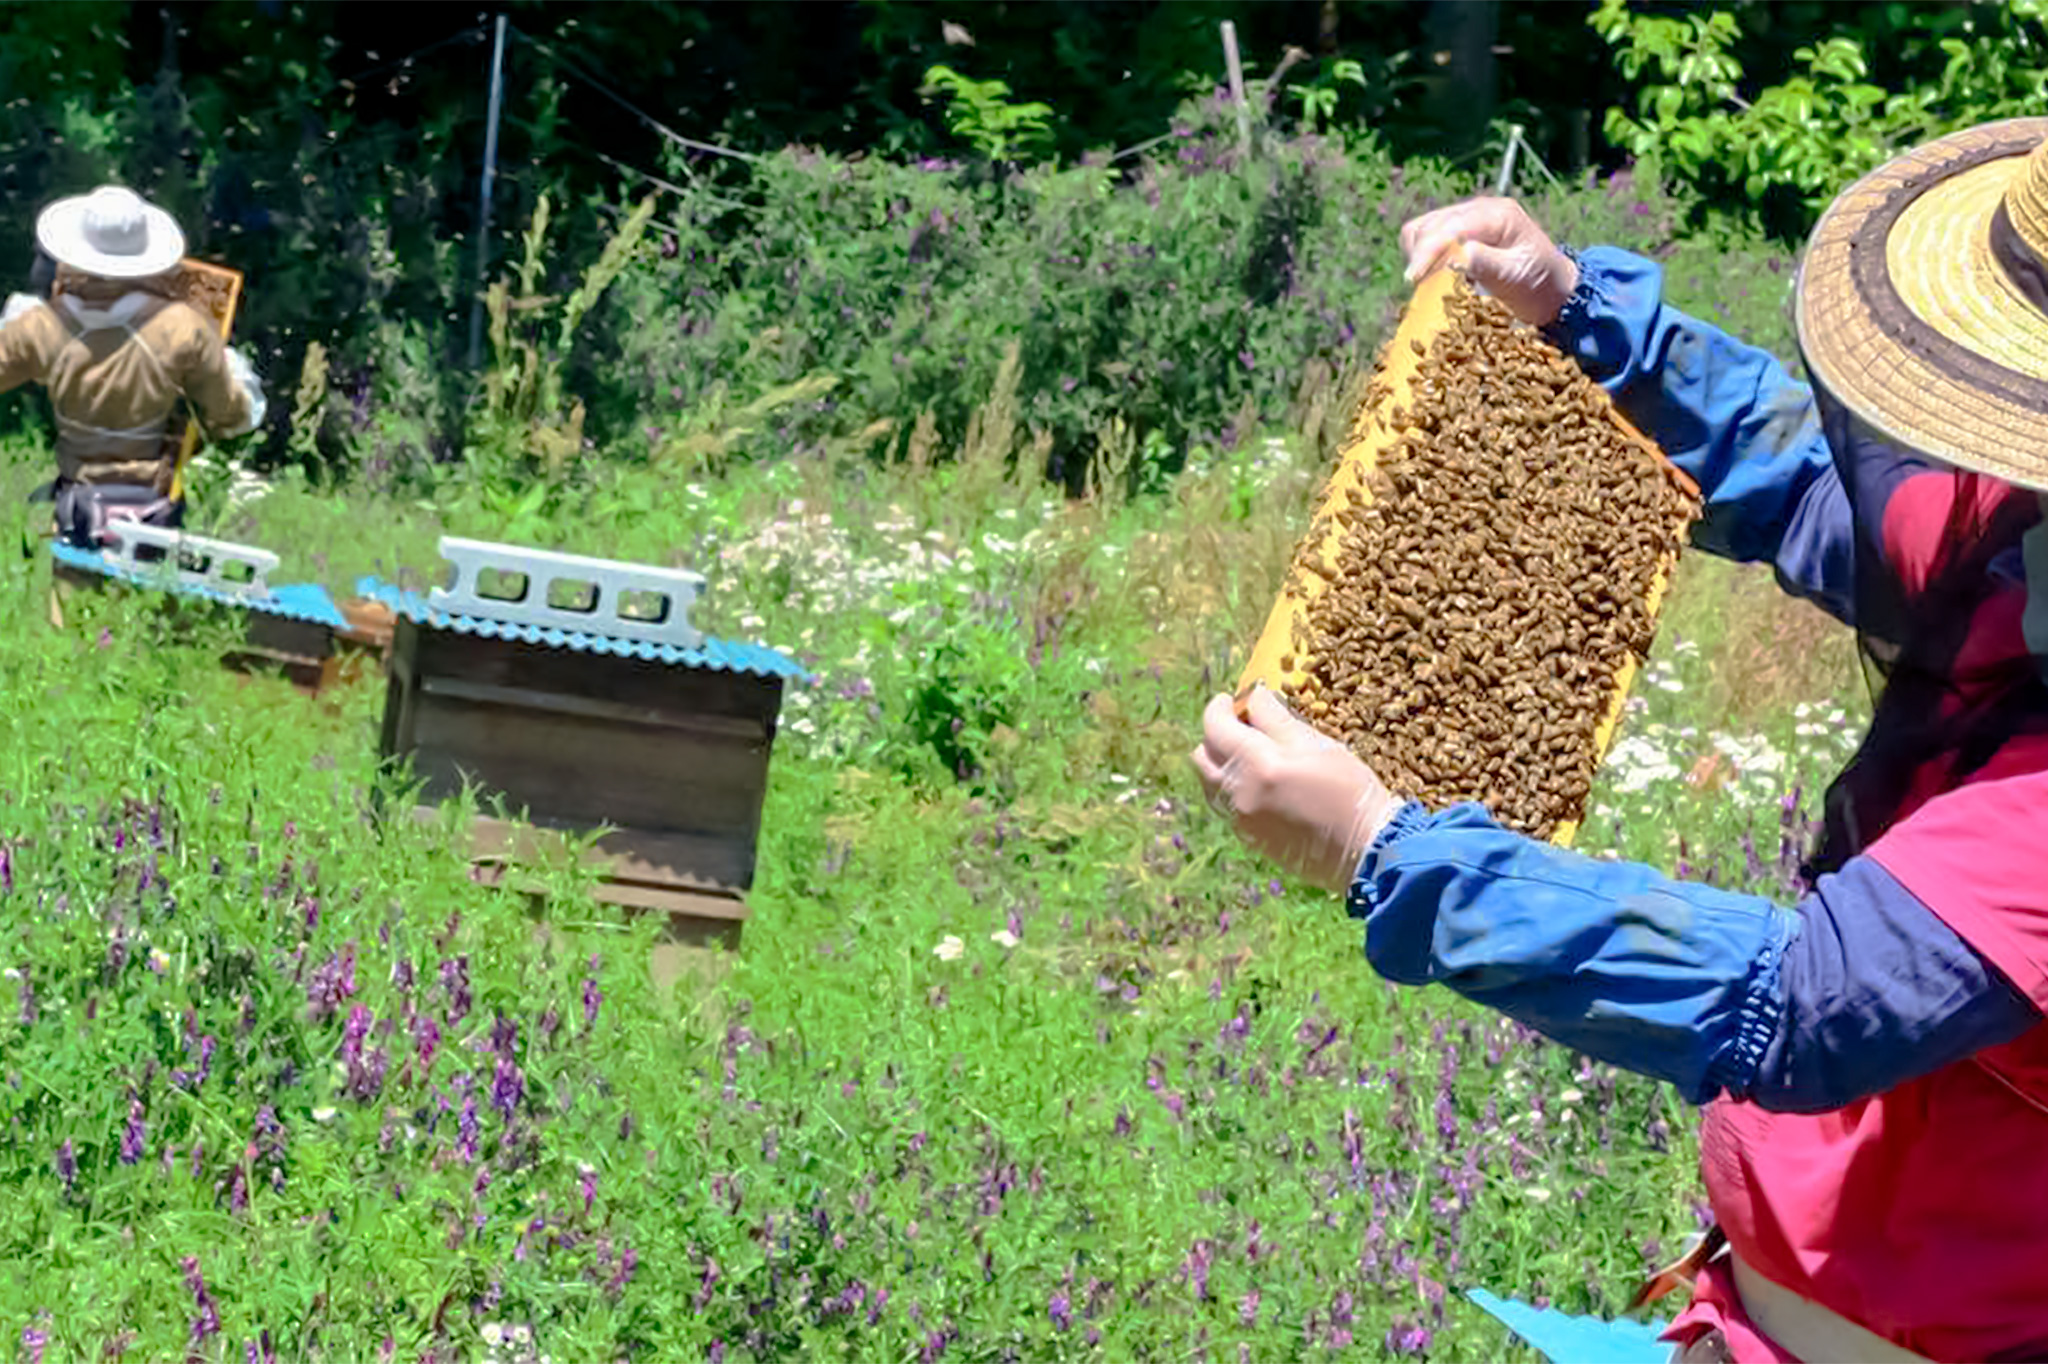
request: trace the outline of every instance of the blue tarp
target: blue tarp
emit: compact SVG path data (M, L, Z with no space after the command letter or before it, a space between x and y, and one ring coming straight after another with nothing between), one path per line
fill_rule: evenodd
M1658 1339L1667 1324L1663 1320L1647 1323L1570 1315L1553 1309L1540 1309L1515 1300L1504 1300L1482 1289L1472 1289L1466 1294L1470 1300L1509 1327L1515 1334L1555 1364L1668 1364L1675 1347Z

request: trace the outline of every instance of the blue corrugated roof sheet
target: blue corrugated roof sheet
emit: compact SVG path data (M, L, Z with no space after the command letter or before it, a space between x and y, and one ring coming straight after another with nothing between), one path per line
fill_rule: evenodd
M502 621L472 615L447 613L433 608L425 598L374 577L365 577L357 583L357 592L382 603L417 624L490 638L498 638L580 652L629 657L717 671L727 671L810 681L810 673L780 651L765 646L706 637L697 649Z
M346 629L347 621L324 588L316 584L271 585L265 597L241 596L163 573L120 567L98 552L55 541L51 542L52 557L67 566L139 586L219 603L231 607L325 625L335 629Z

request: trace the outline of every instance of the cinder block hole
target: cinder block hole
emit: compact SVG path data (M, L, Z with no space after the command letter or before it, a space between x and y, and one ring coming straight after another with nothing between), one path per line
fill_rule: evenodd
M563 611L588 614L595 611L599 602L599 590L595 583L562 578L550 580L547 591L547 603L549 607Z
M484 599L509 603L518 603L525 600L530 586L527 574L501 568L484 568L477 571L474 590L477 596Z
M220 580L239 585L251 583L257 578L256 566L245 560L231 559L224 562L218 576Z
M629 589L620 593L617 613L621 619L639 623L656 625L667 623L673 604L668 594L646 589Z

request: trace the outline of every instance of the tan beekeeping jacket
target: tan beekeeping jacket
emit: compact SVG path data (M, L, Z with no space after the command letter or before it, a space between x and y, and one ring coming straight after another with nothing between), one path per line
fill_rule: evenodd
M168 493L174 471L174 453L164 450L164 432L180 395L186 398L209 433L220 438L241 434L253 425L253 404L229 365L225 344L200 312L186 304L139 290L105 300L66 294L28 309L0 328L0 393L32 381L45 385L55 414L59 476L83 482L140 484Z

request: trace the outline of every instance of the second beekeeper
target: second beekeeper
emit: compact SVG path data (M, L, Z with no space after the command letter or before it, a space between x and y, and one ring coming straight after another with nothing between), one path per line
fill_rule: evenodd
M171 216L124 188L110 186L51 204L37 220L38 246L58 264L58 293L50 300L17 294L9 300L0 329L0 392L39 382L48 393L56 428L57 477L53 486L59 533L72 544L99 544L109 519L130 518L165 527L182 523L183 501L175 487L176 455L165 436L178 400L186 400L210 437L227 440L255 429L265 416L265 398L253 366L227 346L202 312L169 295L168 278L184 257L185 237Z

